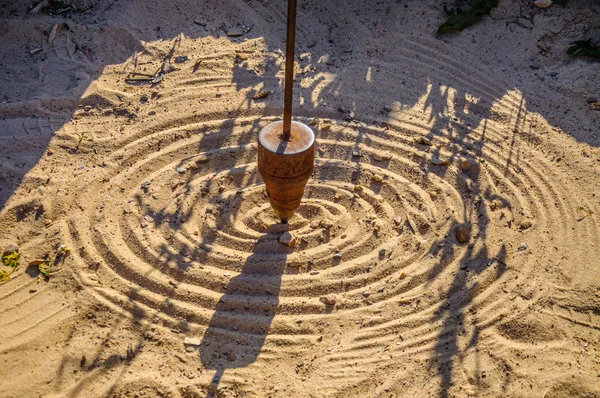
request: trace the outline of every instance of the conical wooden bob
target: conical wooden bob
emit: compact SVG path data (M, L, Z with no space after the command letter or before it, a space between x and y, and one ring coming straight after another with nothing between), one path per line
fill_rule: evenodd
M292 122L291 129L291 140L285 141L280 138L283 130L283 121L278 121L269 124L260 131L258 137L258 166L259 172L265 184L270 203L277 216L284 224L288 221L299 207L303 196L305 186L313 171L314 163L314 150L315 136L312 130L304 124L297 122Z

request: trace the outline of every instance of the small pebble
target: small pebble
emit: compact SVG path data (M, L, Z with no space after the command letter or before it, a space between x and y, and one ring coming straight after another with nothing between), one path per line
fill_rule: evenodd
M203 341L199 338L187 337L185 337L184 342L185 345L196 346L200 346L202 342Z
M186 172L186 168L184 167L180 167L176 168L176 171L179 173L184 173Z
M598 102L598 99L594 97L591 97L586 100L586 101L588 104L592 104Z
M233 28L229 28L226 32L227 36L232 37L237 37L241 36L245 33L243 28L238 27L231 27Z
M285 246L290 247L294 246L296 242L296 239L290 232L286 231L280 236L279 241L281 244Z
M460 243L464 243L468 241L469 239L469 232L466 226L460 226L456 231L456 237L457 239Z
M338 252L337 252L333 255L333 259L341 259L342 257L342 255Z
M551 0L534 0L534 2L533 2L536 6L540 8L544 8L548 7L553 4L553 1Z
M366 291L362 293L363 297L367 298L372 294L370 293L372 292Z
M390 112L392 111L392 107L388 105L385 105L387 106L383 106L385 107L383 108L385 112Z
M328 305L332 306L336 304L336 302L335 298L331 297L321 297L319 300L323 303L327 305Z
M461 168L463 171L467 171L471 169L471 165L468 159L464 158L460 160L460 164Z
M319 222L315 221L313 221L310 223L310 227L313 229L315 229L319 228Z
M523 242L519 244L517 248L517 251L522 251L527 250L528 247L526 243L524 242Z
M552 72L549 74L551 77L556 77L558 74L558 72L554 72L556 71Z

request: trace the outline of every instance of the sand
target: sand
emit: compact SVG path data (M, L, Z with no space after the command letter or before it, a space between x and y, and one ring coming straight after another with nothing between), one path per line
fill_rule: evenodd
M0 396L9 397L600 397L600 112L590 98L600 98L600 63L565 55L570 42L582 38L600 39L600 5L593 0L570 1L567 7L534 8L528 1L505 1L479 24L455 35L434 37L443 16L439 1L299 1L295 119L312 126L317 136L316 165L301 207L287 226L276 223L256 167L257 130L282 115L285 1L81 0L87 11L70 11L57 16L28 13L35 2L3 2L0 11L0 249L19 246L20 266L0 288ZM153 74L163 66L165 73L155 86L127 80L133 72ZM48 256L53 274L46 279L30 261ZM290 249L277 241L287 230L298 239ZM251 98L264 89L270 93L262 99Z

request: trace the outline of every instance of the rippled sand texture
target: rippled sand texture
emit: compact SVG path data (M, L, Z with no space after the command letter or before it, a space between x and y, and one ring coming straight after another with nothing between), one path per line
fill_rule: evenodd
M87 1L89 12L30 16L25 4L0 10L0 43L5 71L0 78L0 130L2 134L0 240L4 249L11 241L20 246L21 266L0 289L0 386L3 396L110 397L413 397L430 396L599 397L600 260L600 114L587 99L600 94L598 63L565 56L567 45L581 35L599 35L600 7L592 1L539 10L522 1L504 3L480 24L460 34L436 39L433 32L443 18L437 1L368 2L300 1L295 117L315 129L317 140L315 171L306 188L303 203L288 225L277 224L256 166L258 130L281 116L285 2L102 1ZM60 243L72 249L57 274L46 281L28 261L56 251ZM172 70L154 87L126 83L129 72L154 73L171 53ZM283 232L291 231L299 242L290 249L277 242ZM223 32L237 25L246 31L241 37L229 37ZM553 48L549 54L539 49L540 39ZM263 89L271 94L256 101L251 97ZM53 41L44 36L62 22ZM457 239L463 226L468 234L466 243ZM184 346L186 336L199 341ZM532 26L522 20L531 14Z

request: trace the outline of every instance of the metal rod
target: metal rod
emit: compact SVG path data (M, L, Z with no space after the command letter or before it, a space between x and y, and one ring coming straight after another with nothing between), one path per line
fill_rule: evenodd
M288 0L288 15L287 26L286 49L285 81L284 84L284 108L282 140L289 141L291 138L291 125L292 113L293 91L295 48L296 18L297 0Z

